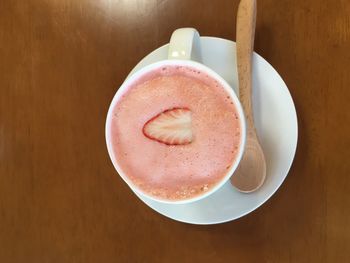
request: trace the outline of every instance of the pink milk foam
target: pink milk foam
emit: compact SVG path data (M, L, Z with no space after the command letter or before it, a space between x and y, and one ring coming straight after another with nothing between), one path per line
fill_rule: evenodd
M169 200L182 200L198 196L209 190L217 184L224 178L237 156L242 137L240 123L237 110L229 95L220 85L217 81L206 74L190 67L176 66L166 66L148 73L132 83L115 105L113 111L111 129L112 148L117 162L124 173L141 191L157 198ZM192 131L195 139L189 144L170 146L147 138L142 131L144 124L150 119L161 112L174 107L186 107L192 111Z

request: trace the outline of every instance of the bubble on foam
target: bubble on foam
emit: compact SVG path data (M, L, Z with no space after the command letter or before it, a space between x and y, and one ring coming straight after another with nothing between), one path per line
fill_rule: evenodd
M209 188L208 189L208 184L204 184L200 189L202 192L203 190L203 192L208 190Z
M154 196L158 196L159 195L158 191L151 191L151 194Z

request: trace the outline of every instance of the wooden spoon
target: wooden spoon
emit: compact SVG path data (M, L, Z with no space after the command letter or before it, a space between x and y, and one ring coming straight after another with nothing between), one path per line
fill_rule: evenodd
M231 178L231 182L239 191L247 193L257 190L264 182L266 174L266 161L255 130L252 105L252 55L254 43L254 39L256 18L256 0L241 0L238 9L236 30L237 60L237 65L238 71L240 100L246 117L247 131L246 144L242 159L237 169Z

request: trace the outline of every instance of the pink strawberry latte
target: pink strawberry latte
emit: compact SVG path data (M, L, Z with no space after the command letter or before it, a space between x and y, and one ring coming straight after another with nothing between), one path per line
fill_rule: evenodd
M169 200L184 200L198 196L210 190L224 178L238 156L238 152L242 139L239 114L230 96L220 84L206 73L187 66L168 65L161 67L146 74L131 83L112 109L112 118L110 128L112 153L112 158L132 183L143 192L158 199Z

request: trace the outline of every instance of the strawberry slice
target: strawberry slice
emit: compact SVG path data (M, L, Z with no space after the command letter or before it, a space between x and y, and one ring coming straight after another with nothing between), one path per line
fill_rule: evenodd
M144 135L150 139L169 145L183 145L191 143L193 138L191 126L192 118L190 109L186 108L173 108L164 111L155 116L145 123L143 127L143 131Z

